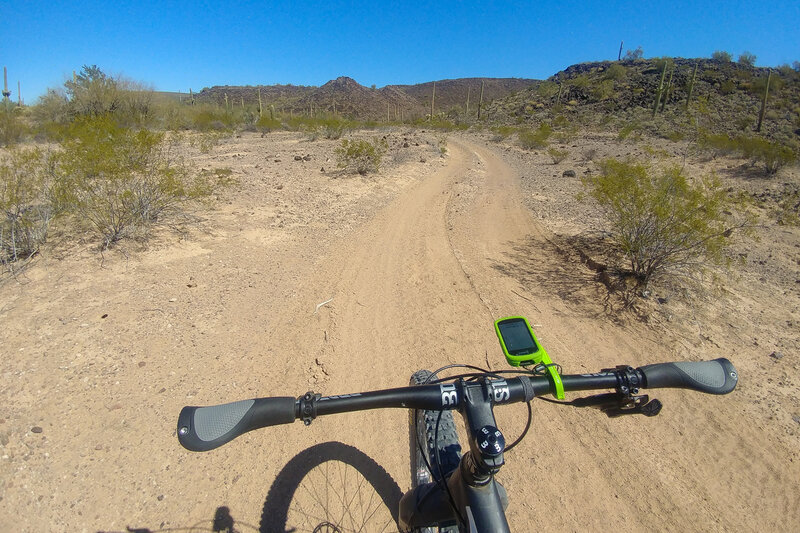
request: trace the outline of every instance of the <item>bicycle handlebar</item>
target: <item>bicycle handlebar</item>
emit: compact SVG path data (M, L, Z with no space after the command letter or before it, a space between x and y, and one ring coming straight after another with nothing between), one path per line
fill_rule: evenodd
M218 447L251 430L274 425L291 423L298 419L310 422L315 416L372 409L395 407L430 410L458 409L462 403L464 391L451 384L441 383L336 396L322 397L309 394L299 398L287 397L260 398L207 407L186 406L179 414L177 434L181 445L192 451L207 451ZM611 389L635 393L637 388L684 388L711 394L727 394L734 389L738 381L736 370L729 360L721 358L710 361L662 363L648 365L635 369L623 367L591 374L561 376L564 391ZM555 388L547 376L521 376L490 379L493 404L526 402L538 396L555 393ZM481 385L465 382L464 388Z

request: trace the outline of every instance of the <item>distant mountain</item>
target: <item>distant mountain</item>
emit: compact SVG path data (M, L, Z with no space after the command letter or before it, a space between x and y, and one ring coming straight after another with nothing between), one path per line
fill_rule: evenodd
M434 82L411 85L391 85L380 88L368 88L348 77L340 77L319 87L287 85L253 86L216 86L204 89L195 95L196 101L224 104L227 95L229 105L257 105L260 90L262 105L266 107L272 105L277 112L303 114L323 112L336 113L350 118L378 120L383 119L412 119L422 117L429 113ZM482 82L484 86L484 106L494 99L506 97L530 86L537 80L512 78L466 78L436 81L434 108L436 114L465 113L468 99L471 113L477 113Z

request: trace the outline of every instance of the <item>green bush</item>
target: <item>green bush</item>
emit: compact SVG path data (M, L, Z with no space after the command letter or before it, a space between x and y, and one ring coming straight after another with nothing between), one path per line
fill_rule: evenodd
M610 80L619 81L625 78L627 72L626 68L622 64L614 63L605 71L604 76L605 80Z
M173 143L165 139L165 134L142 130L136 131L119 126L110 115L77 120L70 128L54 170L56 176L54 200L59 208L74 213L101 237L106 248L125 237L146 230L167 212L187 200L200 197L207 193L207 183L196 179L181 159L175 155Z
M629 261L631 270L641 288L646 288L651 281L663 275L675 273L691 274L702 268L706 261L720 262L724 260L723 251L729 240L731 233L726 214L733 207L727 195L716 180L707 179L696 185L690 184L678 166L657 173L641 164L608 159L601 163L601 174L583 179L584 184L602 208L611 227L612 235Z
M542 123L537 130L529 130L531 129L520 130L518 134L520 146L527 150L545 148L548 144L547 140L552 133L552 127L546 123Z
M751 165L762 163L767 174L775 174L779 169L796 161L796 152L790 147L776 142L772 142L760 137L751 137L743 135L733 138L724 134L711 134L703 133L698 139L698 144L700 148L712 150L719 155L729 155L735 153L746 159L750 159Z
M641 124L637 121L632 121L622 127L618 133L617 140L625 140L633 135L632 139L637 141L640 137Z
M28 128L19 116L21 112L16 106L10 106L0 105L0 146L8 146L20 142L28 132Z
M502 125L492 127L491 130L493 133L492 140L496 142L504 141L505 140L516 132L516 128L509 126Z
M50 193L51 180L49 175L46 154L38 149L26 149L12 148L0 160L0 218L0 263L7 266L11 263L29 258L37 252L46 239L50 223L55 213L51 200Z
M720 62L731 62L732 58L731 54L725 51L721 51L717 50L712 53L711 58L712 60Z
M756 59L755 55L747 51L746 51L739 55L738 63L747 66L754 66Z
M385 144L377 143L372 143L366 140L352 140L344 139L341 146L335 150L338 166L345 170L357 172L362 175L379 170L383 154L385 150Z
M550 156L553 162L553 164L557 164L562 162L569 155L569 151L565 150L560 150L552 147L548 148L547 152Z

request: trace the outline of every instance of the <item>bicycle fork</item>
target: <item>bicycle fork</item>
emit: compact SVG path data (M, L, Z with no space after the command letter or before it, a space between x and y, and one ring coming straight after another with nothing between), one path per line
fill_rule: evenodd
M493 478L504 463L505 438L497 428L492 406L508 399L508 388L505 381L483 377L480 381L481 387L466 386L462 380L456 383L458 398L456 404L465 422L470 450L462 456L459 466L448 478L446 484L433 482L418 487L406 493L400 501L399 516L400 528L407 529L458 523L460 531L473 532L508 532L509 528L504 512L508 502L506 490Z

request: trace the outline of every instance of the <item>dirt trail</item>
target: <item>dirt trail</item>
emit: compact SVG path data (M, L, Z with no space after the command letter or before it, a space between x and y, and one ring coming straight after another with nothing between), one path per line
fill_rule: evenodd
M569 373L591 371L619 364L727 356L731 353L681 353L654 328L635 322L612 322L604 312L603 293L588 277L569 302L551 288L569 280L551 279L547 286L532 281L555 271L564 258L552 252L550 231L522 200L518 173L500 152L473 137L450 137L448 158L420 164L418 154L381 179L387 184L331 178L318 172L317 159L299 172L280 169L281 183L272 182L263 167L310 148L293 141L265 148L256 137L232 143L220 157L242 158L243 192L215 217L216 233L127 259L117 255L102 267L80 256L36 265L21 284L5 287L2 372L9 412L0 422L4 448L0 530L124 530L127 526L153 529L195 527L209 529L214 514L226 507L239 530L258 525L266 496L281 469L311 445L336 440L355 447L381 465L402 491L409 489L407 413L397 410L337 416L250 433L211 453L189 453L178 446L174 427L180 408L269 395L296 396L310 389L328 395L404 385L413 371L457 362L504 368L491 320L510 314L529 316L549 354ZM800 468L783 441L768 440L765 422L743 423L754 386L743 376L739 391L723 399L676 391L657 393L666 406L660 417L610 420L595 411L579 411L538 402L534 408L534 429L509 458L499 477L510 493L509 520L514 531L661 530L793 530L800 521L796 504ZM497 410L498 424L511 441L523 427L527 410L519 406Z

